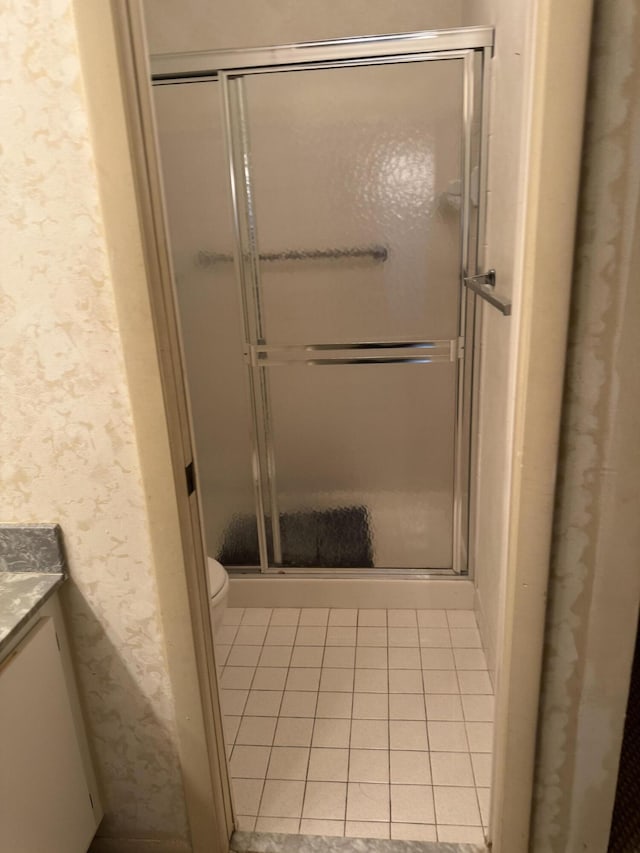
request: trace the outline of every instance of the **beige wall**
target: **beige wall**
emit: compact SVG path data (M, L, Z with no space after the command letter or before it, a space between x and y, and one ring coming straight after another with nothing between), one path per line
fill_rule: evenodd
M65 595L81 691L103 791L106 816L99 833L113 837L186 840L187 833L181 777L176 753L174 708L165 659L147 517L98 196L71 5L63 0L54 3L19 0L2 5L3 168L0 177L3 210L0 381L2 405L2 485L0 515L4 521L57 521L63 526L72 580Z
M640 336L640 296L636 280L640 256L640 73L637 49L640 38L640 2L636 0L596 0L578 233L574 278L554 540L550 582L532 849L540 853L600 852L607 846L640 596L640 501L638 485L640 474Z
M465 0L412 0L353 0L339 5L318 1L302 3L291 0L190 0L143 0L146 14L147 33L151 53L157 53L249 47L373 34L406 32L418 30L459 26L461 11Z

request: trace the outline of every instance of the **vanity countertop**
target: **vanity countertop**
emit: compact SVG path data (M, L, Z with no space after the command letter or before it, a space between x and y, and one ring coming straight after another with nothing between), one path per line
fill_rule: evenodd
M60 528L55 524L0 524L0 652L39 608L61 585L68 578Z

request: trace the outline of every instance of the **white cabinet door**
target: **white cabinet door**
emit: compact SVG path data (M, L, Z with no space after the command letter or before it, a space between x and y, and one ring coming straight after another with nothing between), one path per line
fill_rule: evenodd
M41 621L0 668L0 852L12 853L85 853L95 832L96 824L75 729L53 622L48 618Z

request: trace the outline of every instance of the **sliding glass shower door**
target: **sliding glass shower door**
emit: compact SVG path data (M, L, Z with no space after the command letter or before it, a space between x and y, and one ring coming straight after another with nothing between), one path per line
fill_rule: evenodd
M266 571L465 570L468 502L471 304L461 285L465 269L474 272L477 214L472 183L478 173L482 53L470 50L220 70L214 79L155 88L171 232L204 511L210 553L229 566L259 566ZM231 192L225 197L219 187L226 167ZM179 111L184 121L180 131L174 122Z

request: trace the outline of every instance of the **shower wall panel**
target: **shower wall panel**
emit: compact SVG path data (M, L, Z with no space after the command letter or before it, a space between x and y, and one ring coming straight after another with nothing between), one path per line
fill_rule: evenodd
M250 413L242 346L242 319L233 267L232 217L228 197L228 175L218 84L214 82L191 83L153 88L162 160L164 188L185 363L197 457L200 497L203 502L205 535L209 553L235 563L259 565L252 466ZM220 263L213 262L207 250L214 248L227 258ZM242 549L229 547L229 538L241 538Z

